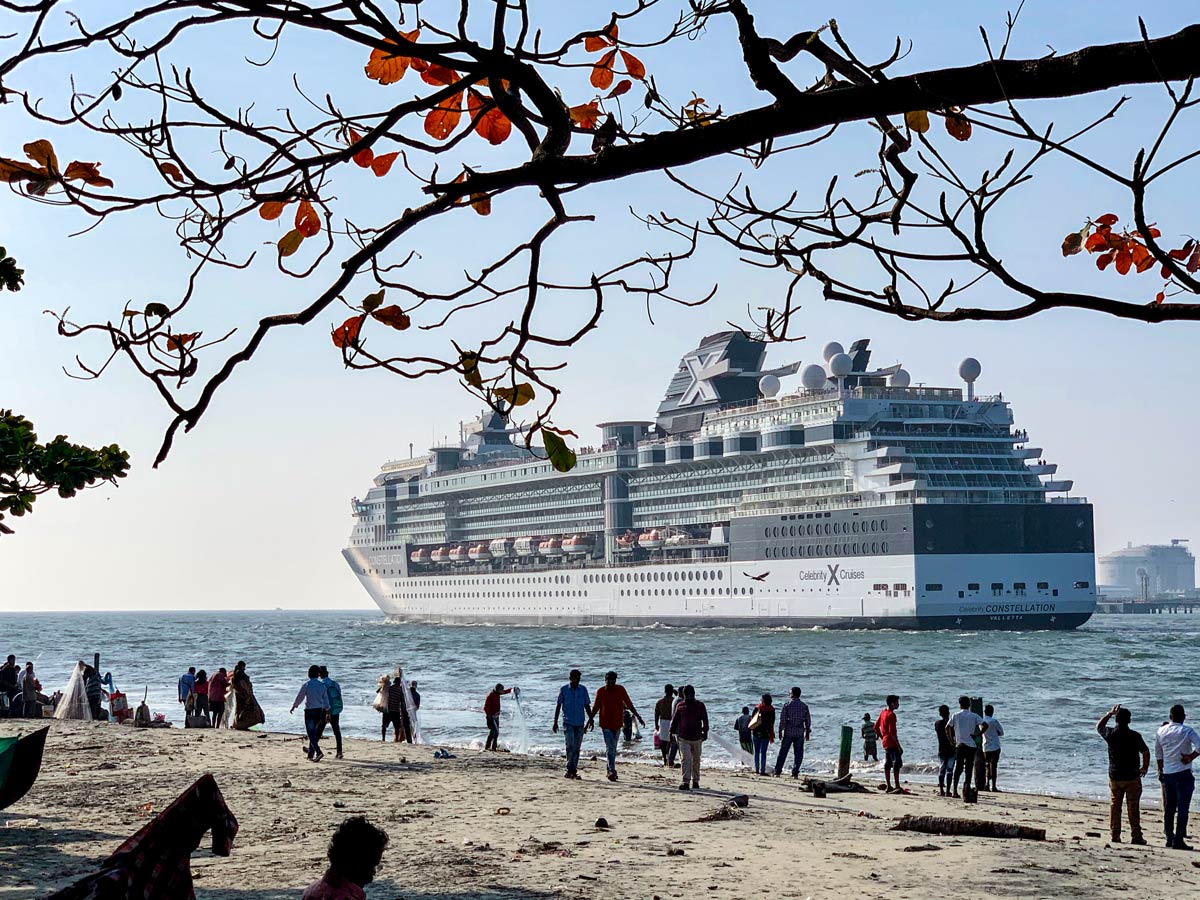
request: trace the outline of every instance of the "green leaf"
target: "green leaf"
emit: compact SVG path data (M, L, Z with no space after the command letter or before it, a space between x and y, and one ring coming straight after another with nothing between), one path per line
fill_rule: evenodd
M569 472L576 466L577 460L576 453L568 447L563 439L557 434L544 428L542 430L544 446L549 460L554 468L560 472Z
M385 289L381 289L374 293L367 295L362 302L361 307L366 313L371 313L380 307L384 299L385 293Z
M922 134L926 133L930 127L928 112L924 110L916 110L905 113L905 119L906 123L911 130L917 133Z
M277 244L280 258L288 257L296 252L305 238L298 229L292 229L279 240Z

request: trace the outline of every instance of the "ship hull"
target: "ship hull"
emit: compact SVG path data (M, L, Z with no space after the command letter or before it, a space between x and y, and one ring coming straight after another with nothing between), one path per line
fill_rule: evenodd
M1084 624L1095 611L1094 557L1089 553L967 554L907 555L758 562L721 561L561 568L472 566L449 574L433 571L408 571L403 555L349 549L345 556L360 582L383 612L397 621L454 624L644 627L725 627L932 630L1068 630Z

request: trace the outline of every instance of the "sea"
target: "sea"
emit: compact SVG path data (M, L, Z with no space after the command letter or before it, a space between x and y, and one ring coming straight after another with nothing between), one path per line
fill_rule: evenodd
M495 683L520 687L521 708L505 697L501 742L535 754L562 755L561 739L551 731L556 695L570 668L579 668L593 693L609 669L615 670L648 724L640 739L622 744L621 755L629 760L657 758L652 736L652 709L665 683L693 685L709 711L712 729L736 743L733 720L767 691L779 701L798 685L813 714L813 736L805 751L804 773L830 773L836 764L841 725L854 726L857 776L867 781L883 774L878 764L863 764L858 733L864 714L877 715L889 693L900 695L899 728L909 779L936 782L936 744L933 727L939 703L955 708L958 695L983 696L1004 728L999 787L1030 792L1091 797L1107 796L1106 750L1093 725L1115 702L1125 705L1149 744L1173 702L1200 709L1200 615L1098 615L1076 631L1014 632L833 631L818 629L732 629L456 626L394 623L372 612L278 610L227 612L114 612L0 614L0 655L31 661L47 694L65 685L73 663L101 654L101 667L135 706L145 696L152 710L181 727L183 719L175 685L190 665L214 672L245 659L270 731L303 733L303 714L288 712L310 664L325 664L342 687L346 707L340 719L344 734L380 740L381 716L371 707L378 678L400 664L418 687L424 741L462 753L481 749L486 732L481 704ZM705 747L706 765L737 766L730 753L711 740ZM584 754L604 753L599 731L586 735Z

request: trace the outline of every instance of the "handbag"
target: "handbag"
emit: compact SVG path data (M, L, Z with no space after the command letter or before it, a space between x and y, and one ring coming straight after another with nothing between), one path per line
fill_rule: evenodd
M377 692L372 705L377 712L384 713L388 711L387 701L384 695L384 691L381 687Z
M749 731L753 732L759 728L762 723L761 715L760 711L756 709L749 721L747 726Z

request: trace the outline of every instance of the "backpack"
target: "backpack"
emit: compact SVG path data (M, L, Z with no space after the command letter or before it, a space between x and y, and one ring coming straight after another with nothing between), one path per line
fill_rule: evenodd
M144 699L139 705L134 715L134 721L133 723L135 727L149 727L151 723L151 713L147 704Z

